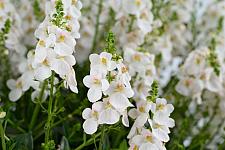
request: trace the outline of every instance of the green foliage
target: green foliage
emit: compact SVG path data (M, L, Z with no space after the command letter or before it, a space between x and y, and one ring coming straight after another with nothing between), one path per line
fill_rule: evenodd
M43 18L43 13L40 7L40 5L39 0L34 0L33 7L34 14L37 20L41 21Z
M151 89L149 93L151 95L147 97L148 101L150 101L155 102L157 97L158 97L158 82L155 80L154 80L151 86Z
M0 46L2 47L3 46L4 48L5 40L7 39L7 35L9 32L11 27L11 23L10 19L7 19L4 25L5 26L1 29L0 36Z
M56 13L53 14L53 19L51 21L53 24L60 28L64 28L66 23L64 16L64 13L62 0L56 0L55 5L56 3L55 10L56 8Z
M110 31L107 36L106 39L106 47L105 45L104 51L109 52L107 53L115 54L116 53L115 40L115 34L114 36L113 32Z
M216 45L216 40L214 38L211 40L211 44L209 48L210 48L209 51L208 61L210 65L213 69L216 75L219 76L220 74L220 65L218 61L217 55L215 51Z

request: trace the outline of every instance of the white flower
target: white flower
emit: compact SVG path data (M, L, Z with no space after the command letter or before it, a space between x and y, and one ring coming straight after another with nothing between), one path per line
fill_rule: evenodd
M106 95L109 95L109 100L110 104L118 110L120 111L124 111L127 107L129 107L133 106L128 99L129 98L131 98L134 94L134 93L131 87L126 87L124 84L124 83L117 81L112 81L110 84L110 86L108 90L106 91L105 92Z
M183 95L188 96L192 96L202 92L202 91L204 87L204 85L202 81L201 80L190 77L183 77L178 83L175 88L177 92L178 92Z
M155 120L148 119L149 122L151 126L153 135L159 139L160 140L164 142L168 142L169 140L169 135L168 135L170 132L169 127L174 127L174 122L169 122L168 124L164 125L160 124L156 122L155 121Z
M67 89L69 87L72 92L77 93L78 93L77 83L76 78L75 71L71 68L69 72L65 77L64 85Z
M118 122L120 118L120 113L114 108L113 107L109 102L109 100L110 99L106 98L104 100L103 98L103 103L104 107L102 111L100 112L99 117L99 124L114 124Z
M115 69L116 67L116 63L110 59L112 59L112 54L106 52L102 52L100 55L96 54L91 54L89 57L91 64L91 69L97 69L101 71L102 71L102 72L105 76L107 73L107 71L111 71Z
M92 105L92 109L88 108L84 109L82 113L82 116L85 120L83 124L83 128L85 132L85 133L90 134L92 134L96 132L97 130L98 125L99 123L98 124L99 113L102 111L103 107L103 103L101 102L97 102Z
M50 26L48 29L49 35L50 38L51 36L53 40L52 42L54 46L54 50L58 55L63 56L71 55L74 51L74 46L76 45L76 41L75 40L68 31L63 30L54 26Z
M0 119L4 118L6 116L6 112L2 111L1 113L0 111Z
M9 99L14 102L16 101L22 96L23 92L27 91L30 87L31 86L35 88L39 86L39 83L37 81L33 81L32 79L25 75L22 76L16 80L11 79L7 81L7 85L11 91L10 91L9 95Z
M144 34L146 34L152 31L153 17L153 13L152 15L151 11L147 10L143 10L145 11L142 11L140 15L138 15L137 22L138 27L142 30L140 31L143 31Z
M34 69L34 75L37 80L42 81L50 77L52 72L51 71L51 64L52 60L55 55L54 51L53 50L49 48L50 49L46 49L47 53L47 55L44 60L40 60L36 58L32 65ZM36 54L36 51L35 52Z
M89 88L88 93L87 95L90 102L95 102L101 99L102 95L102 92L107 90L109 87L109 83L102 74L101 74L95 70L91 71L90 75L85 76L83 80L84 85Z
M141 133L137 135L136 135L131 139L130 139L129 143L130 147L129 150L138 150L136 149L141 150L166 150L166 149L162 142L155 137L154 134L152 134L150 130L144 129L142 129Z
M138 108L134 108L130 110L128 114L132 119L136 119L134 123L134 126L139 127L137 128L142 127L143 127L149 117L149 112L151 108L151 103L147 101L142 100L136 103L137 107Z

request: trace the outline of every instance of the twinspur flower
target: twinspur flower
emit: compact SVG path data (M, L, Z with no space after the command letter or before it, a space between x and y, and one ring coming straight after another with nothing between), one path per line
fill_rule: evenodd
M125 126L129 126L129 123L127 115L127 108L134 106L129 100L134 94L134 93L130 85L131 76L130 76L128 71L126 65L123 64L123 61L120 57L117 61L112 54L107 52L103 52L99 54L91 54L89 58L91 63L90 66L90 75L85 76L83 80L84 85L89 88L87 95L89 101L93 103L92 108L96 105L101 105L101 110L97 111L97 117L95 117L95 120L91 119L94 123L94 128L90 127L91 126L86 123L90 121L87 117L82 117L86 120L83 125L84 131L88 134L92 134L96 132L98 124L107 124L111 125L117 123L122 115L122 122ZM85 113L87 109L82 112Z
M80 10L82 6L79 0L73 3L72 1L65 1L57 0L54 2L49 2L50 7L48 11L49 11L44 20L39 27L35 32L36 37L39 39L35 52L35 56L33 64L36 79L42 81L50 77L53 70L57 74L63 79L65 79L65 87L69 87L72 91L76 93L78 92L76 79L75 78L75 72L72 67L76 64L75 56L74 58L73 54L75 51L76 40L75 39L79 38L79 34L78 30L79 28L79 24L78 19L80 15ZM71 26L71 20L76 22L78 26Z

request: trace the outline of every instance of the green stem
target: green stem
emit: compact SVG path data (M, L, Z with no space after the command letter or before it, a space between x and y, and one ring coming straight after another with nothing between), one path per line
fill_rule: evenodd
M98 139L99 135L100 137L102 133L101 132L97 134L96 133L95 137L93 137L87 141L76 148L73 150L80 150L89 145L99 140L99 139L96 140L97 137Z
M103 148L104 139L105 135L105 126L103 125L101 134L101 138L99 144L99 150L102 150Z
M51 131L50 133L51 128L52 120L53 115L52 114L53 98L54 81L54 72L52 72L50 83L50 96L48 106L48 117L45 127L45 144L47 145L48 142L50 137Z
M1 121L0 125L1 139L2 143L1 141L2 145L2 149L5 150L6 150L5 136L4 127L3 129L2 123Z
M31 122L29 128L30 131L33 129L34 125L36 122L38 114L40 110L40 107L42 107L38 104L36 104L33 115L32 116ZM45 81L44 81L41 91L39 95L39 99L37 100L40 102L42 102L42 100L44 92L47 82Z
M13 122L12 120L8 119L7 118L7 122L13 126L19 131L23 133L26 133L26 131L18 125Z
M96 18L95 30L92 46L91 51L94 52L95 52L97 40L97 36L98 36L99 29L100 15L102 11L102 6L103 0L99 0L98 8L98 12Z

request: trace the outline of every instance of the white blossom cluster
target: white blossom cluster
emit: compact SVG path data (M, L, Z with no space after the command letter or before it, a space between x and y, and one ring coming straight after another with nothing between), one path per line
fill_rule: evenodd
M130 75L132 76L132 87L134 90L134 95L133 100L134 98L136 104L136 108L133 108L129 110L128 114L131 118L135 120L133 125L128 136L130 148L128 149L133 150L138 149L142 150L151 149L160 149L158 150L166 149L164 143L169 141L169 137L168 134L170 133L169 129L175 126L174 120L170 116L174 108L172 104L167 104L166 99L161 98L157 98L155 103L148 100L149 93L153 84L153 81L157 79L156 70L154 63L154 56L146 52L142 52L128 48L124 54L125 60L128 66ZM149 128L145 127L146 123L151 126Z
M96 132L99 124L109 124L111 125L116 123L120 120L120 116L122 116L122 121L124 125L128 127L129 125L127 113L127 108L134 106L129 100L129 98L133 97L134 93L131 87L130 82L131 78L128 72L127 68L123 63L123 59L114 60L112 54L103 51L100 55L96 54L91 54L89 57L91 63L90 68L90 75L85 76L83 80L84 85L89 88L87 95L89 101L93 103L92 108L88 108L84 109L82 115L85 120L83 125L84 131L88 134L92 134Z
M115 12L115 19L116 21L113 30L118 36L119 41L121 46L122 45L124 46L122 47L127 47L136 48L140 45L144 43L144 39L146 35L152 31L154 27L157 27L160 23L160 21L154 21L154 17L151 11L152 5L151 1L147 0L122 0L124 1L116 0L117 1L111 0L109 4Z
M166 149L164 145L164 143L169 141L169 135L168 135L170 132L169 128L171 128L175 126L175 122L171 117L170 119L170 114L173 112L174 108L172 104L167 104L167 103L166 99L162 98L157 98L155 103L147 101L140 101L136 103L137 107L130 110L128 114L131 118L135 119L135 121L132 127L128 136L130 148L128 149L133 150L137 150L135 149L144 150L149 150L153 149L158 150L164 150ZM148 126L145 126L147 122Z
M0 29L4 28L4 26L8 19L9 22L10 20L10 30L8 34L7 35L6 34L7 38L5 41L5 47L6 47L8 51L7 52L9 56L9 60L10 62L15 75L18 73L18 68L21 61L25 60L25 54L27 50L26 48L21 41L24 34L22 27L22 22L20 17L17 13L17 11L13 4L8 0L1 0L0 3L0 19L1 17L0 25Z
M209 65L208 59L209 55L209 49L204 47L193 51L189 54L183 65L181 66L180 75L178 76L180 80L176 86L176 90L183 95L192 97L193 98L197 99L198 102L201 103L201 95L203 90L206 89L212 92L219 93L217 94L222 94L222 87L223 79L221 73L218 75L214 72L213 68Z
M53 71L61 77L64 81L64 85L67 89L69 87L73 92L78 93L77 84L75 76L75 72L73 68L76 62L75 57L72 55L75 51L76 39L80 37L79 30L79 24L78 19L81 15L80 10L82 6L81 1L69 1L71 0L62 1L63 10L62 23L60 26L52 21L54 18L56 13L58 13L55 7L59 1L46 2L46 16L43 22L39 26L35 32L35 36L39 39L35 50L29 52L27 57L27 61L20 66L22 74L17 80L10 79L7 84L11 91L9 94L10 101L17 101L22 95L26 91L32 86L36 91L33 92L33 100L41 90L41 86L44 80L50 77Z

